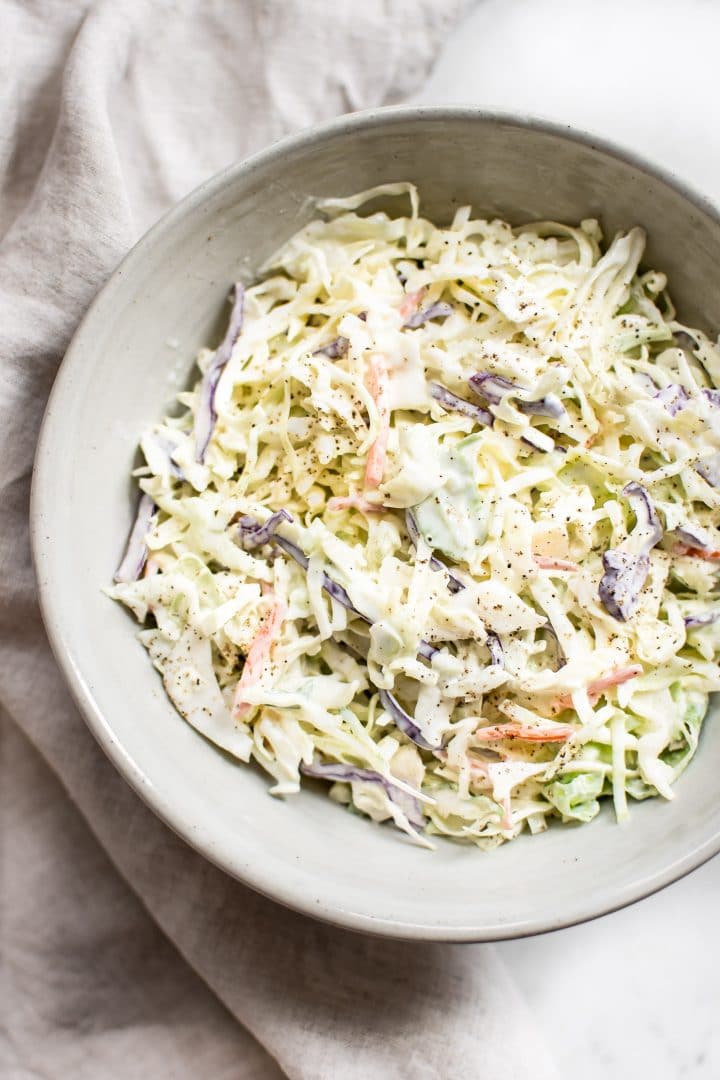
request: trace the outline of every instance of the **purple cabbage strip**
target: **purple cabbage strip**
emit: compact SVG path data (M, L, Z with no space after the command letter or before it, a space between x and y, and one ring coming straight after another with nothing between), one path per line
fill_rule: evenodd
M349 346L349 339L343 336L339 336L326 345L315 350L312 355L322 355L333 360L346 356Z
M376 771L367 768L341 763L326 763L314 761L311 765L300 764L300 771L309 777L336 782L359 782L380 784L384 788L389 799L403 811L411 824L417 828L424 828L425 820L419 800Z
M634 371L633 376L635 383L639 385L642 384L646 392L651 396L656 396L657 390L657 385L651 377L646 372Z
M421 639L418 649L417 655L426 660L431 662L440 651L439 649L428 642Z
M714 388L706 388L702 390L702 394L711 405L715 407L720 407L720 389Z
M634 612L638 605L641 591L650 570L650 560L647 554L634 555L618 549L609 549L602 557L604 572L599 585L599 598L609 614L619 621L626 621Z
M448 591L453 594L456 594L466 588L465 587L464 583L457 578L453 573L449 571L445 564L440 560L436 558L431 559L431 564L436 570L440 570L441 567L447 571L448 575Z
M393 786L393 794L389 796L392 802L404 813L409 822L415 829L424 830L426 825L426 820L422 810L420 800L408 792L400 788Z
M168 466L170 473L180 480L185 481L185 476L181 468L175 461L172 456L177 448L177 444L168 439L164 436L156 433L154 437L155 445L166 455L168 462Z
M406 527L411 542L415 547L420 537L420 532L411 509L406 510L405 519Z
M444 318L452 314L453 310L452 306L448 303L440 301L432 304L425 308L419 310L412 314L404 324L404 328L415 329L420 327L429 321L439 318Z
M517 392L521 389L516 383L500 375L480 372L473 375L468 380L472 389L491 404L496 405L500 404L501 400L510 393Z
M692 531L692 526L678 526L673 531L676 538L682 543L690 547L707 552L717 550L720 545L720 540L716 545L710 544L700 536Z
M558 420L566 417L566 412L565 408L560 400L555 394L549 393L543 397L534 401L529 401L517 400L516 405L517 409L525 414L542 416Z
M333 580L327 573L323 572L322 579L322 588L335 600L370 626L373 621L354 606L346 590L338 583ZM308 568L309 560L303 551L294 543L276 534L273 539L279 546L305 570Z
M720 487L720 451L703 460L694 465L695 471L711 486L715 488Z
M440 650L425 641L421 641L418 651L418 655L425 659L431 661ZM367 664L367 653L363 654L361 653L346 641L341 639L336 639L354 658ZM371 622L361 615L366 622Z
M247 550L259 546L271 540L278 545L306 571L309 563L308 556L293 542L276 534L276 529L282 520L293 521L292 517L285 511L280 511L271 516L275 519L271 527L264 532L261 523L256 522L256 531L252 529L254 519L249 516L243 517L239 524L239 536L241 544ZM322 587L330 596L369 625L372 625L372 620L354 606L346 590L325 572L323 574ZM431 661L441 651L427 641L421 641L417 652L421 658ZM271 518L264 524L269 527Z
M283 521L293 522L293 518L285 509L273 513L264 523L258 522L250 516L245 516L240 520L238 528L240 543L244 550L248 551L273 541L277 544L306 571L310 560L299 546L287 539L278 535L276 530ZM322 588L335 600L369 624L371 620L355 608L346 590L323 572Z
M654 396L656 400L660 401L671 416L674 416L685 407L689 399L689 395L683 386L679 384L670 384L657 392Z
M492 405L498 405L504 397L526 393L525 389L513 381L497 374L485 372L480 372L471 376L468 381L474 392L483 397ZM515 402L517 409L525 414L543 416L558 420L566 416L565 408L560 400L555 394L550 393L534 401L519 400Z
M639 604L640 594L650 570L649 551L662 539L663 529L649 495L644 486L632 481L623 488L622 494L628 499L635 514L637 523L634 533L644 534L641 553L635 554L619 549L609 549L603 556L603 572L598 591L600 600L610 615L620 621L626 621L634 612Z
M533 436L527 432L521 436L521 441L525 443L533 449L539 452L545 453L548 452L547 448L538 444L537 442L533 441ZM554 443L552 449L556 449Z
M322 587L334 600L366 622L370 626L371 620L354 606L346 590L338 583L333 580L325 573L323 573L322 582Z
M648 492L641 484L633 481L629 483L623 488L622 493L631 505L636 517L636 530L647 534L643 547L643 553L647 554L662 538L663 530L658 516Z
M147 559L148 551L145 539L156 511L156 507L151 497L143 492L140 498L124 556L116 572L114 579L116 583L129 583L137 580L142 572Z
M421 748L427 750L438 750L442 748L442 744L434 745L430 744L424 736L412 717L402 708L396 698L386 690L382 689L379 692L379 698L382 705L391 716L397 727L410 739Z
M215 396L220 377L232 354L233 348L240 335L243 326L245 289L241 282L234 285L234 298L228 326L224 337L203 376L195 420L195 455L198 462L202 463L216 423Z
M238 533L241 547L246 551L250 551L254 548L269 543L273 538L278 525L283 521L293 522L292 516L286 510L282 509L272 514L263 524L250 516L243 516L238 523Z
M491 666L495 666L504 667L505 661L503 648L499 636L494 632L487 632L486 645L489 651L491 659Z
M718 611L686 616L684 619L684 623L687 629L704 627L713 623L720 619L720 610Z
M465 585L456 577L453 575L444 562L435 556L431 556L429 563L432 569L439 571L446 571L448 575L448 590L454 594L464 589ZM412 545L417 547L417 542L420 537L420 533L414 516L409 508L405 514L406 526Z
M442 405L445 409L463 414L483 425L492 427L494 420L493 415L487 410L455 394L442 384L430 381L429 388L431 396Z

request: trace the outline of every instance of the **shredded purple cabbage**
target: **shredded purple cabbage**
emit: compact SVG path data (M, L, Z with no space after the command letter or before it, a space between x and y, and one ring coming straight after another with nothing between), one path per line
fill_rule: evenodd
M496 405L500 404L501 400L510 393L516 393L521 389L516 383L502 376L486 372L480 372L470 376L468 381L472 389L491 404Z
M483 425L492 427L494 420L493 415L487 410L455 394L442 384L430 381L429 388L431 396L442 405L445 409L463 414Z
M532 427L521 436L521 441L525 443L533 449L544 454L548 452L548 448L539 444L534 438L532 434ZM552 449L555 449L554 442Z
M349 339L343 336L339 336L326 345L315 350L312 355L322 355L333 360L338 359L346 355L349 347Z
M632 376L635 384L642 387L652 397L656 396L657 390L657 385L651 377L646 372L635 371Z
M489 651L491 659L491 666L504 667L505 663L504 651L499 636L494 632L487 632L486 645Z
M322 574L322 587L328 594L333 599L367 623L370 624L371 620L354 606L346 590L338 583L333 580L325 573Z
M649 494L643 486L636 482L630 482L623 489L622 493L631 505L636 517L636 528L633 533L644 534L643 545L643 552L646 553L662 539L663 529Z
M269 543L273 538L279 524L283 521L293 522L292 516L286 510L282 509L272 514L263 524L250 516L243 516L238 523L238 534L241 547L246 551L250 551L257 547Z
M701 614L690 615L684 618L684 622L687 629L700 628L713 624L720 619L720 609L712 612L708 612Z
M198 462L202 463L216 423L215 396L220 377L232 354L233 348L240 335L243 325L245 288L239 281L234 286L234 293L231 314L225 335L208 366L203 376L195 419L195 455Z
M418 649L417 655L430 662L437 656L440 651L439 649L428 642L421 639Z
M640 594L650 570L649 551L662 539L663 529L649 494L643 486L634 481L625 486L622 493L630 503L636 517L636 526L632 534L641 538L642 544L640 554L635 554L619 549L609 549L603 556L604 573L599 584L599 598L610 615L620 621L626 621L634 612L639 604Z
M566 417L566 410L560 400L556 395L549 393L543 397L534 401L527 401L519 400L515 403L518 410L526 414L542 416L558 420Z
M166 456L168 471L179 480L185 480L185 476L182 470L172 456L177 448L177 444L172 442L171 440L160 434L156 434L153 436L156 447Z
M335 600L369 625L373 624L372 620L354 606L345 588L331 578L327 573L323 572L322 579L322 588ZM306 571L309 564L309 559L297 545L283 537L275 535L274 540L279 546Z
M390 780L374 770L344 763L325 763L314 760L311 765L301 764L300 771L306 776L330 781L351 783L355 782L372 783L381 785L391 801L397 805L405 814L410 824L417 828L424 828L425 820L419 800L408 792L396 785Z
M386 690L380 689L379 696L381 704L392 717L397 727L410 739L417 745L423 749L430 750L436 750L441 749L441 744L435 745L430 744L424 736L412 717L403 709L395 697Z
M246 515L241 519L238 529L240 543L246 551L272 540L306 571L309 564L308 556L293 542L277 534L277 528L282 521L294 521L287 511L282 510L275 513L263 524ZM331 597L366 623L372 626L372 620L354 606L346 590L331 578L327 573L323 572L322 587ZM440 650L428 642L421 641L418 650L418 656L429 661L433 660Z
M647 554L634 555L619 549L609 549L602 557L604 572L599 585L599 598L609 614L619 621L626 621L635 611L639 603L641 591L650 570L650 560Z
M708 544L706 540L696 533L692 531L692 526L678 526L673 531L676 538L682 543L690 547L703 551L712 551L716 550L720 544Z
M698 462L694 465L695 471L713 487L720 487L720 451L703 460Z
M465 585L456 577L451 572L443 561L433 555L428 562L433 570L440 571L445 571L448 575L448 590L454 594L464 589ZM411 510L407 509L405 518L408 534L413 546L417 546L417 542L420 537L420 533L414 516Z
M679 384L670 384L657 392L654 396L656 400L660 401L671 416L674 416L685 407L689 399L689 395L683 386Z
M453 594L455 594L463 590L466 586L451 572L450 572L442 561L434 557L431 561L431 565L434 565L435 569L439 570L441 566L448 571L448 591Z
M711 405L715 407L720 407L720 389L714 388L706 388L702 390L702 394Z
M440 301L432 304L425 308L419 310L412 314L404 324L404 328L415 329L420 327L429 321L439 318L444 318L452 314L453 310L452 306L448 303Z
M507 396L528 393L525 389L513 381L497 374L486 372L480 372L471 376L468 381L473 391L483 397L492 405L498 405ZM566 417L566 411L560 400L555 394L549 393L541 398L530 401L522 399L515 402L516 408L525 414L542 416L558 420Z
M123 584L135 581L139 578L147 561L148 551L145 539L156 511L156 507L151 497L144 492L139 499L135 520L132 526L124 556L115 574L114 581Z
M282 509L272 514L264 523L258 522L250 516L245 516L239 521L238 532L241 546L247 551L272 541L278 545L296 562L306 571L310 560L299 546L284 537L277 535L277 528L283 521L294 522L292 517L286 510ZM355 608L346 590L326 573L323 572L322 587L331 597L369 624L371 620Z
M690 615L684 618L684 623L687 629L698 628L713 624L720 618L720 611L716 611L703 614Z

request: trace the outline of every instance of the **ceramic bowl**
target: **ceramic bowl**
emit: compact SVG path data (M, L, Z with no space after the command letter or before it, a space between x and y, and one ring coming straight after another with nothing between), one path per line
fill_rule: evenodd
M352 115L290 138L221 173L188 196L138 243L99 294L74 337L52 392L37 453L32 511L34 553L44 618L54 651L90 729L123 776L163 820L206 857L262 893L303 912L355 929L404 938L471 941L518 936L565 926L612 910L648 894L697 866L720 849L720 800L715 769L720 756L720 729L712 708L696 759L676 787L676 800L633 803L630 823L618 826L608 808L588 827L553 827L538 837L523 837L490 853L442 840L433 854L411 845L396 831L349 814L315 790L283 800L270 797L265 774L226 758L181 720L166 697L127 611L103 596L124 546L136 495L129 477L140 433L163 414L190 375L196 350L220 335L229 286L239 275L248 281L268 254L313 215L312 197L346 195L383 182L412 179L420 188L424 215L447 222L456 207L470 202L480 214L522 220L599 218L608 233L640 223L648 232L647 265L666 272L683 319L708 329L720 327L720 223L713 207L662 172L626 152L568 129L468 108L399 108Z

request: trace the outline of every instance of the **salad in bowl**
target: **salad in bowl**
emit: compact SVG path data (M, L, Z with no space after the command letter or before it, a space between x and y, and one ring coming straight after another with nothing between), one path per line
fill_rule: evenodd
M317 204L318 213L269 260L253 285L233 284L223 341L199 354L197 383L178 397L182 408L143 434L139 511L110 596L128 606L143 626L139 633L177 711L206 738L241 762L255 761L272 777L271 793L291 797L307 779L321 781L334 801L377 822L388 821L425 847L440 835L487 848L557 822L589 823L605 798L623 820L633 800L673 797L673 784L695 754L710 694L720 687L717 573L720 556L720 350L706 335L677 321L664 274L642 267L645 236L637 227L605 240L597 221L535 221L516 227L459 209L447 227L423 218L414 185L397 183ZM357 212L378 195L407 201L403 216Z

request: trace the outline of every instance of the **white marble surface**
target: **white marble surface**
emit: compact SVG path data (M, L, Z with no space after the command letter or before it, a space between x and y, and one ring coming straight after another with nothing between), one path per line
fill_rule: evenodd
M447 43L435 72L417 100L430 103L471 103L550 118L607 136L659 162L720 202L720 130L714 117L720 10L717 0L481 0ZM720 937L717 920L720 873L720 857L661 893L626 910L585 925L535 939L504 943L499 948L542 1022L563 1074L582 1080L716 1080L720 1075L720 1027L716 1021L720 990Z

